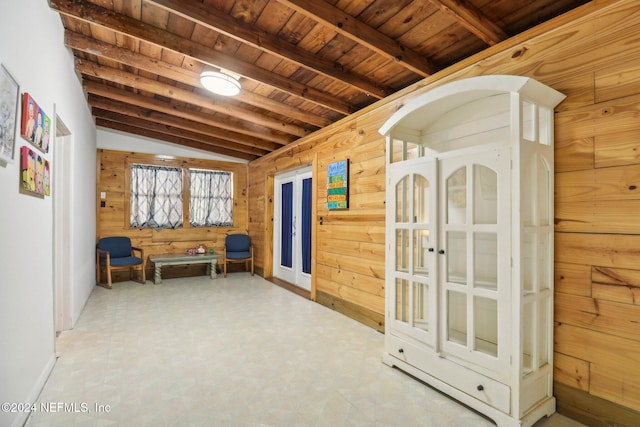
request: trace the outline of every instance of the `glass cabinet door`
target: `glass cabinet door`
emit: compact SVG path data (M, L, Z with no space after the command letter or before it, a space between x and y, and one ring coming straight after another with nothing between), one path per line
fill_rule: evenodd
M498 150L477 155L443 159L440 164L440 213L442 220L440 239L438 247L439 264L442 271L441 293L443 312L440 318L442 325L440 344L444 351L492 369L498 366L498 358L508 350L506 340L501 340L507 320L501 312L503 302L508 295L508 288L501 283L508 283L509 268L508 264L510 243L508 174L509 170L508 150Z
M434 223L436 211L435 200L435 161L430 164L389 170L391 200L386 201L389 203L387 214L390 264L391 270L387 272L387 282L392 292L386 297L394 303L388 305L390 327L430 345L435 345L436 291L434 283L435 252Z

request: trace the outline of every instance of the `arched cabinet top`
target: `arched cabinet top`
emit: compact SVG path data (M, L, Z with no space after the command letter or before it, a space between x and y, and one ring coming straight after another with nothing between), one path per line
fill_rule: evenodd
M394 137L399 134L402 140L411 134L411 139L420 139L413 142L431 146L430 140L424 135L438 131L445 126L464 125L468 127L470 123L477 123L482 127L487 125L480 122L500 123L499 115L505 117L506 122L495 126L513 126L513 117L520 117L524 121L529 120L526 112L516 111L534 107L535 117L538 117L538 108L553 113L553 108L565 98L563 94L531 78L511 75L488 75L468 78L445 84L414 98L392 115L379 130L382 135ZM520 128L527 127L521 123ZM493 116L492 120L487 119Z

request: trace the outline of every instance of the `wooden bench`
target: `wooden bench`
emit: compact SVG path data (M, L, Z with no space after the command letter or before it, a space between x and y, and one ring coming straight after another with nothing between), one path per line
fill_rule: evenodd
M197 254L193 255L187 254L154 254L149 256L149 260L154 263L154 284L159 284L162 282L161 273L161 268L164 266L173 265L196 264L207 263L207 274L210 275L210 279L216 279L217 277L216 267L217 261L220 255L214 254Z

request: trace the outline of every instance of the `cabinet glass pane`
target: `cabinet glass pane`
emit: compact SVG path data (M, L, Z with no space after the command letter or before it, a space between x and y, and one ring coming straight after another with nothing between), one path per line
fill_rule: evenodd
M538 367L542 367L549 362L549 337L548 337L551 313L550 304L550 298L548 298L538 302L538 317L537 321L538 335Z
M522 253L521 267L522 277L522 282L523 290L525 294L533 292L535 280L536 262L536 254L535 235L534 233L525 231L522 235L522 243L521 247Z
M538 243L538 255L536 265L538 270L537 275L537 282L539 286L539 290L549 289L551 286L551 276L552 262L550 258L551 251L550 244L550 236L544 232L537 235Z
M473 214L475 224L497 224L497 205L498 198L497 177L497 173L491 169L487 167L479 165L474 165L473 169L474 173Z
M498 343L497 332L498 328L497 305L497 300L481 297L474 297L474 325L475 331L474 350L496 357L498 353Z
M428 322L429 318L428 314L429 310L429 292L428 285L423 283L413 282L413 305L414 327L427 331L429 330L429 324Z
M396 271L404 272L408 272L409 268L409 237L408 230L404 229L397 229L396 232Z
M390 157L391 163L399 162L404 160L404 141L397 139L393 139L391 143L391 150Z
M396 320L408 323L409 317L409 284L408 280L396 278L395 285L396 287L395 292L396 298L395 305L396 317L395 315Z
M406 142L406 152L405 159L407 160L414 159L420 157L421 153L420 150L421 146L415 143L410 142Z
M396 185L396 223L408 223L410 214L409 209L409 176L404 176Z
M425 276L429 276L428 260L430 243L429 237L430 235L429 230L414 230L414 240L413 244L414 250L414 274Z
M522 101L522 134L523 138L529 141L537 141L537 132L538 128L537 121L537 109L536 105L526 101Z
M458 169L446 179L447 203L447 224L465 224L466 222L466 171L466 166Z
M447 234L447 247L446 251L447 277L448 282L456 283L465 285L467 284L466 233L464 232L455 232L449 231Z
M447 340L465 346L467 345L467 313L466 294L449 290L447 293Z
M533 360L534 338L533 330L534 328L534 320L533 316L534 312L533 307L533 303L524 304L523 311L523 321L522 330L523 334L522 341L523 350L522 359L523 376L533 371Z
M537 165L537 173L536 173L538 182L537 189L537 197L538 225L550 225L551 210L550 205L551 199L550 195L551 190L550 185L550 171L548 166L544 159L538 156Z
M416 174L414 177L414 223L429 223L429 181L422 176Z
M474 286L492 290L497 290L497 274L498 269L497 262L497 233L474 233Z
M523 224L527 226L534 225L534 208L536 197L536 191L520 191L521 203L521 216ZM528 155L521 162L521 188L531 189L535 189L536 181L534 164L535 166L535 155Z

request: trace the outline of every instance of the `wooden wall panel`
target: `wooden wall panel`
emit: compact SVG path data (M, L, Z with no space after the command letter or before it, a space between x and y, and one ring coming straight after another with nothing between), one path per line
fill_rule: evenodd
M466 77L490 74L527 75L568 95L557 108L555 126L555 190L556 194L555 273L556 296L555 379L559 392L558 407L590 425L603 425L608 419L623 425L640 425L640 349L638 300L640 279L640 225L635 223L640 201L640 76L640 10L635 0L600 0L568 13L462 61L297 142L249 164L249 231L261 250L258 264L268 263L272 223L269 181L275 174L318 161L314 176L316 193L314 287L318 301L379 330L384 328L384 271L385 159L384 140L376 130L398 109L413 98L444 83ZM326 172L328 163L348 158L351 163L351 206L346 212L326 210ZM611 416L612 410L624 416Z
M173 158L169 159L158 156L136 153L106 150L99 150L97 154L98 172L96 194L97 216L96 239L107 236L122 235L130 237L134 245L143 248L146 256L159 253L184 253L189 248L196 247L201 244L220 252L224 246L224 235L233 232L247 232L248 228L247 172L248 168L247 164L185 158ZM127 170L129 163L162 164L188 168L189 167L231 171L234 175L234 227L212 227L192 228L186 223L182 228L157 231L152 229L131 229L129 223ZM100 192L106 192L106 207L100 207ZM152 264L148 262L148 272L151 272ZM188 267L184 273L190 274ZM199 272L201 268L194 268Z
M594 299L618 302L635 305L640 305L640 270L621 269L601 267L593 267L592 278L592 292ZM636 321L640 322L638 319L633 319Z

